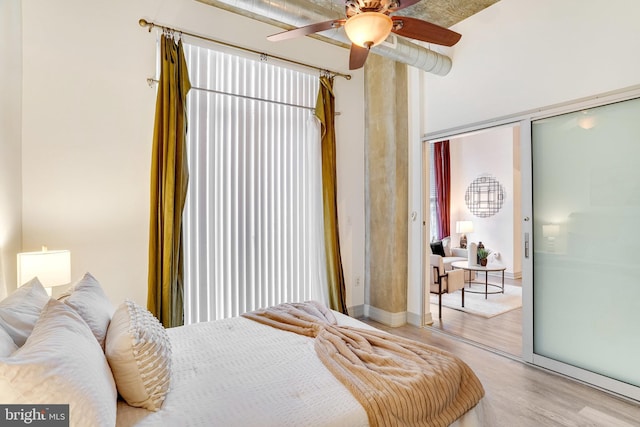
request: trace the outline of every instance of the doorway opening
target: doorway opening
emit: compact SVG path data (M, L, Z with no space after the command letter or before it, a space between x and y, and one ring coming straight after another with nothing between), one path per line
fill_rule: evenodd
M467 265L474 266L464 274L465 304L462 308L462 290L440 295L433 293L426 294L433 321L432 328L519 358L522 356L522 271L520 136L520 125L516 123L425 142L425 163L429 161L428 176L424 176L424 191L425 211L430 212L430 221L425 224L425 239L437 247L442 243L446 270L456 268L450 264L457 262L457 268ZM489 253L486 267L478 269L477 246L483 246ZM425 277L433 283L433 271L427 260L425 267ZM429 260L429 247L425 247L425 259ZM440 318L438 301L442 297L442 309ZM448 140L446 149L439 145Z

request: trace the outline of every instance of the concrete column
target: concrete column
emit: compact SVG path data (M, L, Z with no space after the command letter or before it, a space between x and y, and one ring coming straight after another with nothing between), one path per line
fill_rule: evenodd
M408 168L407 66L373 54L367 60L365 71L366 114L365 179L366 243L366 303L370 308L369 316L381 322L397 326L406 322L407 296L407 284Z

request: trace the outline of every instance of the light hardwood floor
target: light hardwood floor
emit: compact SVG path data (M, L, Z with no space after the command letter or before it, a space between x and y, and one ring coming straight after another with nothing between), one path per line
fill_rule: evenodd
M509 354L520 357L522 346L522 309L518 309L490 318L485 318L442 306L442 318L438 320L438 306L431 303L431 311L434 321L433 327L449 334L467 339ZM521 286L521 281L505 279L506 284ZM489 276L489 283L500 284L499 279Z
M581 427L586 426L609 427L619 427L640 426L640 403L626 400L556 374L529 365L509 357L492 352L449 335L437 329L421 328L409 325L392 328L367 319L360 319L371 325L394 334L420 341L452 352L465 361L476 373L483 384L490 407L496 421L495 427L532 427L561 426Z

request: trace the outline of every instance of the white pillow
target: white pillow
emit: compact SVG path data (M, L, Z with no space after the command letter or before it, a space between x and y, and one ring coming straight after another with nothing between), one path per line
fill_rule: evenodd
M446 257L450 257L452 256L451 249L451 239L450 237L446 237L441 240L441 241L443 245L444 252Z
M105 353L112 370L118 391L129 405L155 411L160 409L169 390L171 370L171 345L165 329L155 317L147 310L130 300L126 300L116 309L108 329L106 341Z
M24 343L31 332L38 319L43 308L49 299L49 296L46 291L37 278L33 278L10 295L0 302L0 325L11 337L16 345L20 348Z
M14 352L18 348L17 346L9 334L0 326L0 357L8 356Z
M114 312L114 308L97 280L89 273L85 273L85 275L79 280L64 294L58 298L78 312L88 325L104 351L106 333L112 316Z
M44 308L30 336L24 345L9 357L0 359L0 401L4 404L69 404L71 426L114 426L116 421L117 393L112 375L104 355L90 330L82 318L71 308L52 298Z

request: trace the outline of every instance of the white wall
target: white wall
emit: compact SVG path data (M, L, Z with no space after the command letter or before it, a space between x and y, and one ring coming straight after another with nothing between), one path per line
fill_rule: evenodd
M16 253L20 251L21 241L21 149L20 145L21 125L21 48L21 0L2 0L0 4L0 60L0 128L0 300L16 288Z
M422 83L422 72L414 67L408 67L408 139L408 160L409 164L408 177L408 230L407 311L407 322L416 326L421 326L432 321L428 299L424 300L425 292L422 285L424 279L431 277L429 269L419 261L422 255L425 244L425 228L423 224L428 224L430 220L428 209L424 209L423 198L423 188L429 188L429 174L423 175L422 166L424 154L421 136L424 132L421 111L423 103L421 87ZM426 165L428 169L428 160Z
M447 76L441 77L425 73L425 101L424 118L428 134L456 127L627 87L640 83L640 38L638 34L638 17L640 13L640 3L636 0L537 0L502 0L451 28L462 34L462 39L455 47L441 50L453 58L453 68Z
M274 44L264 38L279 29L191 0L176 0L169 2L116 0L107 2L76 0L62 0L54 2L24 2L23 139L23 250L34 250L46 243L51 249L66 248L72 250L72 275L78 277L85 271L92 271L102 283L114 304L127 297L146 305L149 198L149 169L156 90L147 87L146 79L154 75L156 36L139 27L138 20L142 18L240 45L347 73L348 50L308 38ZM364 286L354 287L355 278L364 276L364 138L363 75L359 70L350 81L336 77L337 110L342 114L337 119L338 155L338 201L343 261L347 286L347 305L352 306L364 304Z
M455 221L468 220L473 221L474 231L467 236L469 242L483 242L484 246L494 252L488 261L506 266L506 275L512 277L520 277L520 239L516 232L515 218L520 218L520 188L515 186L517 173L514 169L514 159L519 141L514 139L514 129L510 127L503 127L450 140L451 174L451 198L450 211L452 236L454 244L459 241L460 235L455 232ZM465 194L468 187L479 175L491 175L502 184L505 194L504 204L501 210L494 215L482 219L472 214L465 203Z
M461 41L452 48L434 47L440 52L451 57L453 61L452 71L444 77L423 72L420 87L422 94L421 123L422 135L453 135L457 128L471 129L474 124L486 122L518 113L583 98L640 84L640 57L634 53L640 51L640 38L637 33L637 17L640 12L640 3L636 0L572 0L554 1L502 0L451 28L463 35ZM421 169L418 159L411 159L411 170ZM409 263L419 263L419 258L413 256Z
M422 101L420 127L423 135L445 136L455 134L455 128L470 128L475 124L547 106L640 84L640 57L636 54L640 49L637 20L640 4L637 0L539 0L534 2L526 0L502 0L451 28L463 35L461 41L452 48L433 47L453 59L453 68L447 76L438 76L423 72L419 84L409 89L421 91ZM410 187L417 188L417 170L421 170L420 160L416 156L410 160ZM418 254L412 254L409 261L411 272L420 261ZM409 294L415 297L419 292L414 283L409 283ZM424 212L424 219L428 220L428 212Z

